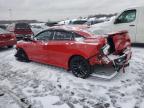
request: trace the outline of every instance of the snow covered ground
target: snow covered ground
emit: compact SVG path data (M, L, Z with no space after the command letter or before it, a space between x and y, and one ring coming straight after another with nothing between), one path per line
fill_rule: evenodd
M87 79L82 79L74 77L72 74L63 69L51 66L33 62L27 63L17 61L14 56L15 52L15 48L11 49L2 48L0 51L0 108L144 108L144 52L143 48L133 48L133 54L132 59L130 62L130 68L126 69L126 73L121 73L114 78L110 80L106 80L98 78L91 77ZM2 95L2 93L3 92L6 94Z

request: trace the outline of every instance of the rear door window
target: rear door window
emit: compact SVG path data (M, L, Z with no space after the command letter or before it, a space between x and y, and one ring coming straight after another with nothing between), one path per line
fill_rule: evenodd
M64 31L55 31L54 36L54 38L52 39L57 40L72 40L73 38L73 33Z

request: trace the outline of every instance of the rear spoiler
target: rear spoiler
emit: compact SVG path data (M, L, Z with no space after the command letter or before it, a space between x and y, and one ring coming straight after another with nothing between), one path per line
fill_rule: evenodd
M124 31L115 32L109 33L106 35L110 36L119 35L127 34L129 32L127 30L123 30Z

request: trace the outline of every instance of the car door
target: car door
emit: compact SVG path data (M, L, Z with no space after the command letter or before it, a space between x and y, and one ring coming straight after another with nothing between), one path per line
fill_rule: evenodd
M48 56L48 54L49 50L47 46L48 46L48 42L53 38L53 32L52 32L48 30L44 31L40 33L34 37L34 41L33 41L28 44L27 45L27 49L29 53L32 60L41 62L46 63L47 63L48 59L49 54Z
M137 10L135 9L131 9L133 10L127 10L123 12L123 13L119 15L117 19L116 19L114 23L113 30L118 31L123 30L127 30L128 31L132 42L135 43L136 42L136 38L137 26L137 15L138 17Z
M49 50L50 50L49 52L51 60L51 64L53 64L57 66L64 67L67 65L67 61L70 55L71 51L71 48L73 47L71 47L74 43L73 37L73 33L71 32L66 31L62 30L56 30L55 29L54 34L53 40L48 43Z

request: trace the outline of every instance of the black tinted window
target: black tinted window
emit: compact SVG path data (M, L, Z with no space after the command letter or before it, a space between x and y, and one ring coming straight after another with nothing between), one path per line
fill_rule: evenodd
M84 24L88 21L83 20L85 21L79 20L81 21L75 21L71 23L73 24Z
M45 41L52 40L53 36L53 31L45 31L39 34L35 37L37 40L41 40Z
M16 25L16 29L30 29L30 28L29 24L25 23L19 23L17 24Z
M73 36L73 34L69 32L61 31L55 31L54 40L72 40Z
M115 23L126 23L133 22L136 18L136 10L128 10L124 12L117 18L117 19Z

